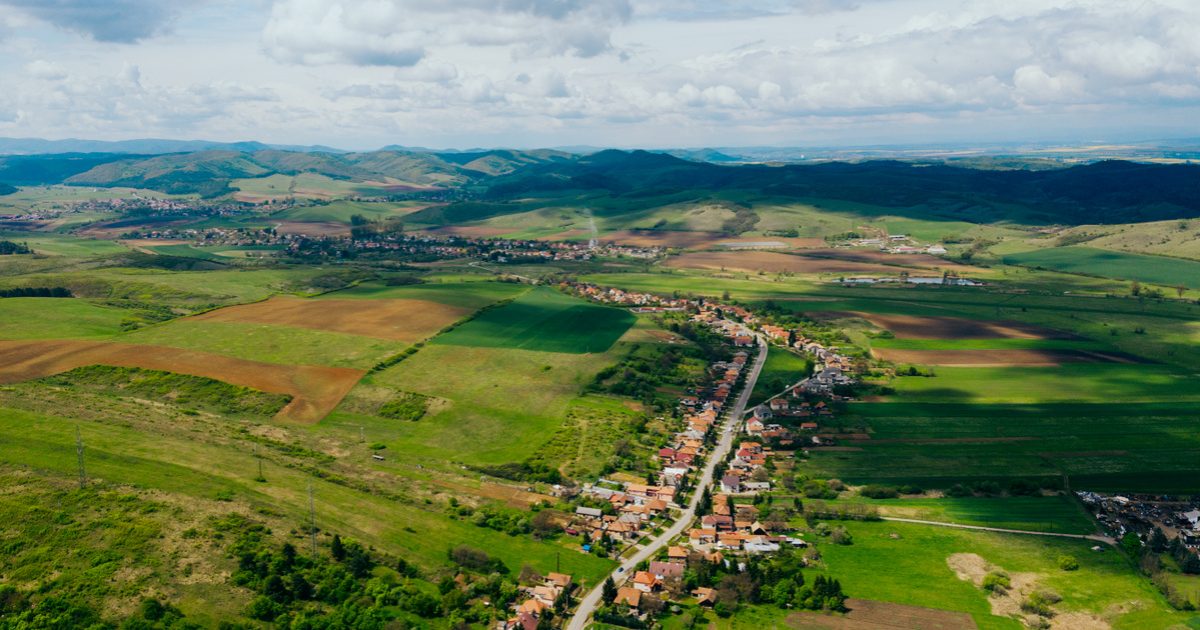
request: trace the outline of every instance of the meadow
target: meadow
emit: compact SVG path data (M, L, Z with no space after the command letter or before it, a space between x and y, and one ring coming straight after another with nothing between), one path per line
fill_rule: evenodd
M780 348L773 348L768 354L758 381L751 395L749 405L756 405L782 392L788 387L808 376L812 372L813 362L805 357L786 349Z
M1079 534L1095 534L1098 526L1078 501L1066 494L1054 494L1047 496L967 497L905 497L894 499L870 499L857 497L848 501L869 505L877 509L882 516L906 518L959 524L1031 531Z
M1193 289L1200 289L1200 262L1182 259L1114 251L1081 246L1050 248L1004 255L1001 260L1006 264L1045 268L1066 272L1145 282L1168 287L1182 286Z
M488 347L577 354L604 352L633 325L635 317L626 310L591 304L563 295L552 289L538 288L499 308L482 313L466 325L438 337L435 344L481 348Z

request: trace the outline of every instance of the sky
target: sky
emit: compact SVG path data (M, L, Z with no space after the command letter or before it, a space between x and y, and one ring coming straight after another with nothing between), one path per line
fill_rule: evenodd
M0 0L0 136L115 140L147 137L326 145L365 150L391 144L440 148L576 146L635 147L908 145L1017 142L1097 143L1200 136L1200 3L1195 0L724 0Z

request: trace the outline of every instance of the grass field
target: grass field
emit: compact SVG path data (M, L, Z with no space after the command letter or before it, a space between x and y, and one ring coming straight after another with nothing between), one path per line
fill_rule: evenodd
M952 554L972 553L1012 574L1027 573L1041 587L1052 589L1064 598L1057 608L1063 612L1085 613L1108 620L1115 629L1165 628L1196 620L1196 613L1174 612L1151 585L1135 573L1128 560L1111 548L1101 552L1090 551L1093 542L1063 539L988 533L892 522L858 522L846 524L855 542L848 546L823 544L819 547L830 573L838 577L847 593L854 597L970 613L982 630L1021 628L1014 620L993 615L986 592L967 581L959 579L946 561ZM1069 573L1059 569L1055 561L1059 555L1072 555L1080 563L1080 569Z
M99 306L83 300L56 298L2 298L0 302L0 339L98 338L117 334L121 321L129 314L121 309Z
M574 353L579 354L605 352L633 324L635 317L626 310L590 304L561 294L551 289L539 288L500 308L485 312L468 324L437 338L436 344L457 346L506 348L561 353Z
M810 374L813 366L812 361L798 354L783 348L772 348L768 353L764 366L750 399L749 405L755 405L782 392L784 388L789 387Z
M1058 247L1004 255L1002 259L1005 264L1047 268L1060 271L1128 280L1133 280L1171 287L1180 285L1193 289L1200 288L1200 262L1189 260L1097 249L1089 247Z
M889 383L897 391L896 400L917 402L1036 403L1059 402L1101 402L1117 400L1124 404L1143 402L1200 400L1200 383L1195 376L1165 366L1094 363L1078 363L1052 367L937 367L935 377L900 377Z

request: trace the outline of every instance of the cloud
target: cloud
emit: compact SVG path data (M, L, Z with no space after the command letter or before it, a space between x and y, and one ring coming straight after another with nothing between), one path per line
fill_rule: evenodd
M39 79L53 81L57 81L67 78L68 74L64 67L60 64L43 60L36 60L29 63L25 66L26 73L30 76Z
M59 27L85 34L98 41L128 43L136 42L158 34L164 30L182 9L194 3L184 0L0 0L0 4L18 9L34 17Z
M283 62L312 65L337 63L370 66L413 66L425 58L428 48L461 45L476 47L513 47L518 54L542 54L593 57L609 50L611 30L631 17L632 10L627 0L464 0L456 3L436 0L276 0L262 37L267 54Z

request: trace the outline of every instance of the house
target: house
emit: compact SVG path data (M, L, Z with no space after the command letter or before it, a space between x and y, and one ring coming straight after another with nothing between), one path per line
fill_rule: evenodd
M660 589L662 585L661 579L656 575L648 571L638 571L631 580L633 587L640 591L648 593Z
M729 531L733 529L734 519L729 516L711 514L703 516L701 520L701 524L703 528L710 528L719 531Z
M742 487L743 491L752 492L762 492L769 491L771 486L769 482L746 481L742 483Z
M697 598L697 605L711 607L716 603L717 599L716 590L712 588L699 587L692 591L692 595Z
M572 584L572 576L568 574L557 573L555 572L550 572L546 578L549 583L559 588L569 590Z
M643 592L633 587L620 587L614 600L614 605L626 605L635 610L639 607L641 598Z
M603 514L603 510L596 508L590 508L580 506L582 507L577 507L575 513L578 515L593 518L600 518Z
M539 617L547 610L551 610L552 606L535 598L531 598L520 604L517 609L518 614L525 613Z
M689 531L689 540L693 547L698 547L708 545L716 542L717 533L715 529L696 528Z
M721 492L728 494L736 494L742 491L741 479L735 475L724 475L721 480Z
M653 561L649 563L648 572L656 576L661 580L676 579L682 578L686 566L681 562L669 562Z
M787 412L789 409L789 401L785 398L775 398L769 401L769 409L773 412Z
M538 626L539 622L538 618L528 613L520 613L515 617L511 618L501 623L498 627L502 630L536 630Z
M762 421L756 418L747 421L746 428L747 433L754 435L761 434L764 429L764 425Z
M688 552L683 546L671 546L668 550L668 558L671 560L682 560L686 561L688 557Z
M818 423L812 422L805 422L800 424L800 429L803 431L816 431L819 427Z

